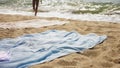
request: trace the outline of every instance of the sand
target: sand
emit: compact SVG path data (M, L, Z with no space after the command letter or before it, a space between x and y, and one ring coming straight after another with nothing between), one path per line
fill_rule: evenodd
M107 40L91 49L87 50L83 53L75 53L65 56L59 58L49 62L47 62L40 64L31 66L30 68L120 68L120 24L118 23L105 22L87 21L80 21L67 19L57 18L41 18L29 16L12 15L8 15L0 14L0 23L2 22L6 23L13 22L18 23L19 21L23 21L23 20L27 21L28 20L43 19L51 21L52 20L67 21L71 22L62 25L58 25L46 26L38 28L29 27L23 28L0 28L0 39L7 38L11 38L19 36L24 34L28 34L32 33L41 32L52 29L65 30L69 31L74 30L75 30L82 34L95 33L99 35L106 35L108 36Z

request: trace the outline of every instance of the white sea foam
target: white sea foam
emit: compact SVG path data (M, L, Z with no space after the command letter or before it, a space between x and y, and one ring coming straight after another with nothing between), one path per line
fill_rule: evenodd
M37 16L42 17L55 17L68 19L77 20L90 21L102 21L109 22L120 23L120 15L111 15L97 14L76 14L66 13L62 13L53 11L51 12L39 12ZM0 13L1 14L10 14L15 15L16 14L23 15L34 16L34 13L30 12L18 11L9 10L5 9L2 10L1 8Z

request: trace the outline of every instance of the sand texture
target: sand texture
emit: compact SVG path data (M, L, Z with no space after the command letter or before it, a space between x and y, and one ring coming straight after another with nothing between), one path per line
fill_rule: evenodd
M52 29L63 30L65 30L70 31L75 30L82 34L95 33L99 35L107 35L108 37L104 42L91 49L87 50L83 53L75 53L65 56L59 58L49 62L44 62L46 63L31 66L30 68L120 68L120 24L118 23L103 22L87 21L80 21L67 19L57 18L42 18L26 16L14 15L8 15L0 14L0 23L7 23L11 22L15 23L19 23L19 21L23 21L32 20L32 18L35 22L35 19L40 20L42 19L50 21L58 20L63 22L63 21L67 22L66 21L70 23L67 23L60 25L45 26L37 28L32 27L20 28L4 28L0 27L0 39L7 38L16 37L20 36L24 34L28 34L32 33L41 32Z

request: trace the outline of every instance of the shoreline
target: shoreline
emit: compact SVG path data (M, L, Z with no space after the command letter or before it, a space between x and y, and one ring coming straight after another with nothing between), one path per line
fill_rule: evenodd
M37 17L41 17L44 18L48 17L49 18L53 17L62 18L74 20L85 21L96 21L107 22L120 23L120 15L115 14L113 15L96 14L78 14L64 13L57 12L53 11L54 12L38 12ZM33 16L34 16L34 12L30 12L20 11L16 11L4 9L0 9L0 14L5 14L18 15Z

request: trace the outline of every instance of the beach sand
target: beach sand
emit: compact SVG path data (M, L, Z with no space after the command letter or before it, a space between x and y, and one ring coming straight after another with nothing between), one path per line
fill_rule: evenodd
M32 33L41 32L52 29L63 30L65 30L70 31L75 30L80 33L82 34L95 33L99 35L107 35L108 37L104 42L98 45L91 49L87 50L82 53L75 53L65 56L59 58L49 62L47 62L40 64L31 66L30 68L120 68L120 24L118 23L105 22L87 21L81 21L73 20L58 18L41 18L29 16L12 15L8 15L0 14L0 23L2 22L6 23L13 22L17 23L18 21L27 20L41 19L52 20L68 21L71 23L68 23L61 25L46 26L39 28L34 28L30 27L24 28L6 28L0 28L0 39L12 37L15 37L20 36L24 34L28 34Z

